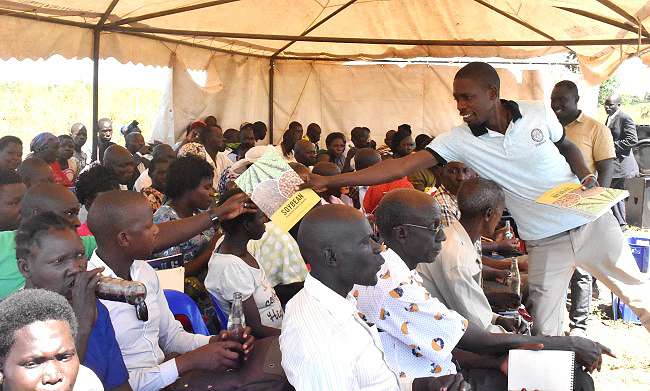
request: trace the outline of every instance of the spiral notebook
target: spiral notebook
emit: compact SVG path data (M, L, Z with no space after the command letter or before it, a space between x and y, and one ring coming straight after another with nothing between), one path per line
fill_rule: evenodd
M537 351L525 350L510 350L509 354L508 371L508 391L519 391L525 388L528 390L551 391L573 391L575 352L566 351L544 350Z

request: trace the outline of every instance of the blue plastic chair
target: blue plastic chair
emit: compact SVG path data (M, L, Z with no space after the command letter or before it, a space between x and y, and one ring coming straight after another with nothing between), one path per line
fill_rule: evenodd
M170 309L174 315L185 315L189 320L195 334L210 335L201 313L195 302L187 295L185 293L169 289L164 289L164 293Z
M220 324L220 330L224 330L227 329L228 325L228 317L221 307L218 300L215 297L215 296L210 293L210 296L213 302L215 310L217 314Z

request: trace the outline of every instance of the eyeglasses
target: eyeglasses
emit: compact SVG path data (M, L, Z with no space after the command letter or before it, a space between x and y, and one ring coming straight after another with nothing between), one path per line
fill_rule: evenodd
M427 230L433 232L433 235L436 236L439 234L443 227L442 224L438 223L435 227L429 227L423 226L407 223L402 223L392 228L395 229L400 226L407 226L419 228Z

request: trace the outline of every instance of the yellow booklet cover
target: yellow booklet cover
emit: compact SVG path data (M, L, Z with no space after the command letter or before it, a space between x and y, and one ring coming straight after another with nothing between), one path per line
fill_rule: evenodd
M603 214L618 202L628 197L630 192L624 190L600 187L596 187L582 191L582 185L573 183L564 183L550 190L537 199L536 202L550 205L562 210L584 217L590 220L595 220Z
M308 211L320 201L320 197L311 189L306 189L296 192L295 187L303 182L299 175L291 168L275 148L269 148L260 158L234 181L244 192L251 195L252 201L277 225L286 232L292 228Z

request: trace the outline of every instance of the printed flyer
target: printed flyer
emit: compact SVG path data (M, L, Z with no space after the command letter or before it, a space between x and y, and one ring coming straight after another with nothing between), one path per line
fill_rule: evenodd
M245 193L250 194L252 201L275 223L286 232L290 229L314 206L320 201L320 197L311 189L306 189L296 192L294 187L305 182L300 177L287 163L275 148L270 148L261 157L240 176L234 181Z
M629 196L629 192L624 190L600 187L596 187L583 191L581 184L565 183L550 190L536 200L539 203L549 204L562 210L570 212L593 221L602 215L614 205Z

